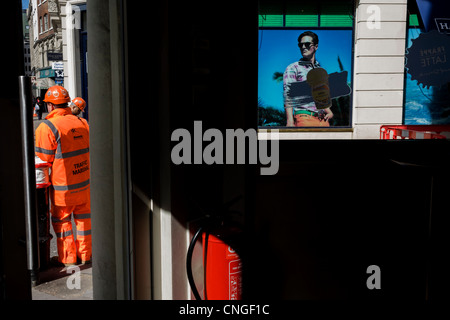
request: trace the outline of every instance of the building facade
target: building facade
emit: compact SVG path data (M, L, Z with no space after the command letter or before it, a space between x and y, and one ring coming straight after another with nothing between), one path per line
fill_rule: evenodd
M24 51L24 59L25 75L27 76L31 76L31 57L30 52L29 31L29 27L27 15L26 10L22 9L22 20L23 24L22 26L23 31Z
M54 69L52 69L52 61L63 61L62 43L61 20L58 1L42 0L30 0L28 11L28 16L30 28L30 40L31 62L32 74L34 75L33 94L37 97L42 97L50 86L56 84L55 77L56 77Z
M48 88L55 84L64 86L68 90L71 97L82 97L87 101L87 90L83 90L83 79L87 71L85 67L86 55L80 58L80 47L86 48L80 45L80 38L87 42L87 34L85 26L86 6L86 1L36 0L31 0L27 12L30 29L30 54L34 97L43 96Z

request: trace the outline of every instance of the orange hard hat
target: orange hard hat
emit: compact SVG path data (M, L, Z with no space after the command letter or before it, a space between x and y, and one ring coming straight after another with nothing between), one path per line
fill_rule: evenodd
M70 98L68 92L64 87L57 85L50 87L47 91L45 95L44 101L46 102L50 102L56 105L62 104L66 103L70 101Z
M78 97L74 99L73 98L72 103L75 105L82 111L83 111L86 105L86 104L85 100L80 97Z

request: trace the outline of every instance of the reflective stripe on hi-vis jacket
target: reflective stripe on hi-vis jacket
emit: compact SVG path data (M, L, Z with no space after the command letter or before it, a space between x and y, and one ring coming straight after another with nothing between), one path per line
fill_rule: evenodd
M36 144L35 149L36 155L44 161L52 163L51 178L52 186L51 199L55 205L64 206L78 205L86 202L88 198L90 183L89 138L89 127L86 121L76 116L72 115L70 108L57 108L49 114L44 122L40 124L36 131Z

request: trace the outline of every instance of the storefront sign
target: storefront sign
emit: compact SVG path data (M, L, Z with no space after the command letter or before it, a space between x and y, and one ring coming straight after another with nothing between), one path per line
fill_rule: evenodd
M419 9L421 18L426 32L434 30L438 30L441 32L449 32L447 31L440 31L448 27L450 28L450 20L448 14L450 11L450 2L447 0L416 0L418 9ZM441 22L443 23L441 26Z
M61 61L57 61L59 62L52 62L52 69L57 70L63 70L64 68L64 63Z
M40 71L40 78L56 77L55 76L55 70L51 69L45 69Z
M51 52L47 52L47 57L48 61L59 61L63 60L63 54L61 53Z
M435 18L436 25L439 32L442 33L450 33L450 19L446 18Z
M55 76L56 80L58 78L63 78L64 76L64 71L62 70L55 70Z

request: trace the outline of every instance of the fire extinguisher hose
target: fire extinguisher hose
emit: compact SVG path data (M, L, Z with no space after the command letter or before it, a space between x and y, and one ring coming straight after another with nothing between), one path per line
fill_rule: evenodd
M202 233L204 227L200 227L195 234L192 239L189 246L187 254L186 265L187 275L190 286L196 300L202 300L202 299L199 294L194 281L192 271L192 257L194 248L197 241L197 240Z

